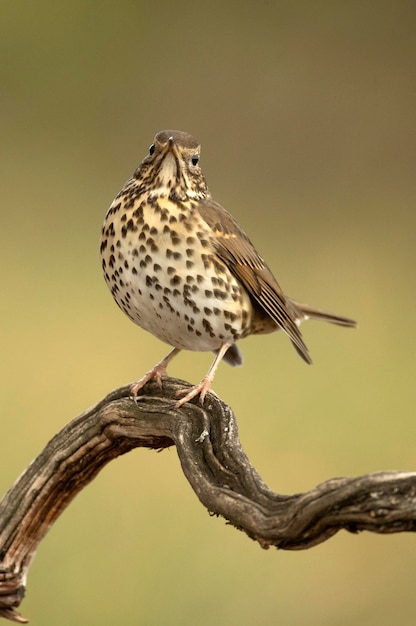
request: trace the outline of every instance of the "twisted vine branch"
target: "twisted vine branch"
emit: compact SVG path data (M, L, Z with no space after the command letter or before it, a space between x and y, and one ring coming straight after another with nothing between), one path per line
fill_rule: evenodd
M129 387L118 388L92 408L73 420L52 439L11 488L0 503L0 616L19 623L28 622L16 610L24 596L27 572L38 545L56 519L81 489L88 484L109 461L137 447L159 449L175 445L185 475L203 505L211 512L222 516L265 548L272 546L283 549L306 549L324 541L342 529L354 532L365 530L380 533L392 533L416 530L416 473L402 472L380 472L355 478L333 478L307 492L288 496L275 493L264 484L244 453L238 439L237 425L232 410L213 394L208 394L203 408L196 401L174 410L175 392L187 385L183 381L165 378L162 390L153 382L146 385L137 404L129 398Z

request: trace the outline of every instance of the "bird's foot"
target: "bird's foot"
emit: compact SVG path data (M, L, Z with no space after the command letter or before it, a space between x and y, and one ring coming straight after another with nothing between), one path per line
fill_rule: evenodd
M144 387L146 383L154 378L159 386L162 387L162 376L167 376L167 371L165 365L161 363L158 363L141 378L137 381L131 385L130 389L131 395L134 400L137 400L138 393L140 389Z
M207 375L200 382L200 383L194 386L189 389L184 389L176 391L176 395L184 395L184 397L177 401L173 408L177 409L195 397L199 395L199 400L202 406L206 395L211 388L213 380L211 376Z
M132 398L137 402L138 391L145 386L146 383L152 379L155 378L158 385L162 388L162 376L167 376L167 367L170 362L181 350L177 348L173 348L170 353L166 356L159 362L141 378L137 381L131 385L130 390Z
M217 352L214 360L207 374L200 382L200 383L192 387L188 390L179 390L175 395L181 395L185 394L184 397L177 401L174 407L175 409L179 408L184 404L188 402L199 394L201 406L204 402L205 396L211 388L216 371L225 354L232 344L224 343Z

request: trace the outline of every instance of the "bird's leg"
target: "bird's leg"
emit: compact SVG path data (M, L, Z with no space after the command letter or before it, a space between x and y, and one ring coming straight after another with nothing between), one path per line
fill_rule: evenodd
M162 376L167 376L167 367L170 361L182 350L178 348L174 348L168 354L141 378L139 380L132 384L130 390L133 398L136 399L139 390L150 380L154 377L160 388L162 385L161 380Z
M200 396L200 403L203 404L206 395L211 387L217 370L220 363L231 344L225 343L220 348L207 374L200 382L200 383L192 387L188 390L179 390L176 395L187 394L175 404L175 409L190 401L193 398L198 395Z

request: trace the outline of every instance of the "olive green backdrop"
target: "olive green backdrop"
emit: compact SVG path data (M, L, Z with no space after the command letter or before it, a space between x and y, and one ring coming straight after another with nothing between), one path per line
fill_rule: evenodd
M289 295L359 320L357 332L310 322L303 330L315 364L307 368L282 334L248 339L241 344L246 359L242 370L222 365L213 388L237 413L241 439L250 458L269 486L283 493L304 491L333 476L356 475L383 469L415 469L416 270L415 187L415 6L413 2L267 1L212 2L68 1L20 2L4 0L0 4L1 140L1 487L3 493L58 429L115 387L137 379L166 352L166 346L133 325L116 307L102 279L98 253L99 233L106 208L147 151L156 131L174 127L194 134L203 145L202 162L213 195L239 219ZM416 537L339 534L323 545L304 552L265 551L220 519L210 518L185 481L174 449L159 454L139 450L111 463L71 505L41 545L29 575L26 599L21 608L35 626L90 624L269 626L273 624L323 626L415 624ZM195 382L206 372L211 356L187 353L175 360L170 373Z

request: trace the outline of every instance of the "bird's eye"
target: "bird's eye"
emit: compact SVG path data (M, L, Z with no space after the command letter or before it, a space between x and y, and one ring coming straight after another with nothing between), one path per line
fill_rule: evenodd
M151 144L149 148L149 154L152 155L153 155L153 154L155 150L155 144Z
M199 156L197 155L196 155L192 157L191 161L194 166L196 166L198 164L199 160Z

